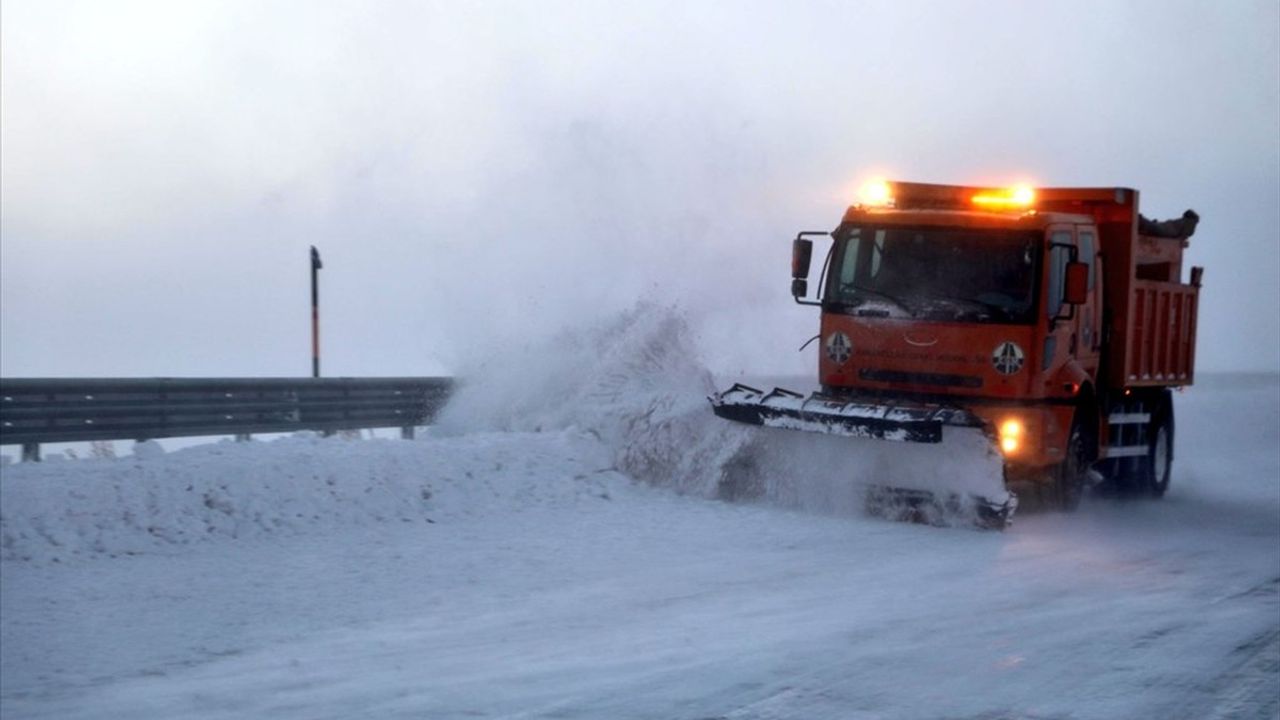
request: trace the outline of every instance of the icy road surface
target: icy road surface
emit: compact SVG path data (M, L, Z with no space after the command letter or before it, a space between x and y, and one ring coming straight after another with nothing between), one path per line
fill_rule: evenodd
M464 385L431 437L412 442L307 438L187 448L167 455L145 446L140 456L5 467L0 485L0 717L19 718L616 718L733 719L1274 718L1280 709L1280 377L1211 380L1178 397L1177 453L1172 490L1159 502L1088 499L1076 515L1022 515L1005 534L898 524L860 516L844 474L872 477L901 468L883 448L896 445L921 466L929 455L896 442L824 446L787 431L746 429L715 419L704 401L711 379L694 363L687 328L677 315L644 308L590 335L558 339L552 353L517 352L520 373L489 369L494 382ZM751 504L717 501L727 471L754 479L732 493L760 498Z

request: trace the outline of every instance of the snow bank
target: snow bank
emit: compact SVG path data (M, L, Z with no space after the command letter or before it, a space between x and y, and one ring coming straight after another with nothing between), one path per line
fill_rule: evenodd
M5 560L53 562L86 556L136 554L210 540L266 536L372 523L433 523L478 515L511 512L538 505L560 505L607 498L627 481L609 470L610 460L595 440L572 433L508 434L441 439L352 441L306 435L262 443L222 443L188 448L173 453L55 463L29 463L4 467L0 491L0 556Z

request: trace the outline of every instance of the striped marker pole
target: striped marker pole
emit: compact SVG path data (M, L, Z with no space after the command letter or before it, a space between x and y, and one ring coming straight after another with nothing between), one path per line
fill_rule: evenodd
M323 266L318 252L315 246L311 246L310 250L311 266L311 304L312 326L312 377L320 378L319 351L319 322L318 299L318 272Z

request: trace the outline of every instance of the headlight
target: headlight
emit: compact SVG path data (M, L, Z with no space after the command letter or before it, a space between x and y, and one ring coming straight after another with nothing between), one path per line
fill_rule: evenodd
M1023 423L1014 417L1003 421L999 427L999 442L1001 450L1007 455L1017 452L1022 443L1025 430Z

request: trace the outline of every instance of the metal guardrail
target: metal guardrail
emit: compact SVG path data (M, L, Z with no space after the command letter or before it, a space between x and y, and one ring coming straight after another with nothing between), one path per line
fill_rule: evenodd
M412 437L412 428L430 423L448 399L454 383L450 377L403 377L399 378L47 378L0 379L0 444L22 444L24 460L38 460L40 443L103 440L138 440L209 435L237 435L304 430L331 431L398 426L405 437Z

